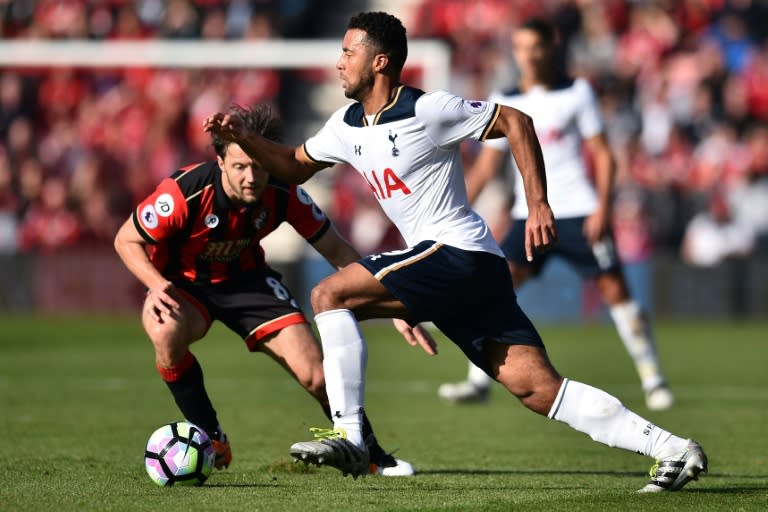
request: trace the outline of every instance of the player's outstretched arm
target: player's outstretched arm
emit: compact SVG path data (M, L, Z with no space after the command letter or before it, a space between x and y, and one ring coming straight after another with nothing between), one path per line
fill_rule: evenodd
M250 156L258 162L263 169L280 180L292 184L300 184L305 182L317 172L327 166L313 161L305 154L301 147L296 148L271 141L258 134L248 131L242 118L236 114L216 113L206 119L203 126L204 131L215 133L224 139L237 144Z
M506 154L486 145L481 150L474 162L465 172L465 179L467 190L468 201L473 204L486 185L491 180L502 163Z
M137 230L130 217L120 228L114 240L114 246L119 256L130 272L134 274L148 289L147 298L149 309L155 320L162 323L162 315L172 315L172 310L178 310L181 306L168 292L173 288L173 284L164 277L154 266L149 259L145 248L146 242Z
M523 180L529 213L526 223L526 234L525 238L526 254L529 261L533 259L534 250L545 249L557 239L553 213L548 203L544 159L531 117L514 108L501 106L500 112L487 138L505 137L508 141Z

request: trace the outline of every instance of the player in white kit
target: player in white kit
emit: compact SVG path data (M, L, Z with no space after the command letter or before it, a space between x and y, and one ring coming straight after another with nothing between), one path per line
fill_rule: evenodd
M481 101L468 101L446 92L426 93L399 83L407 52L405 29L397 18L383 12L361 13L350 20L337 66L346 96L357 101L335 113L320 132L297 149L278 144L246 131L239 117L217 113L206 120L205 128L239 144L264 170L285 181L304 182L320 170L340 161L350 163L365 177L378 201L406 239L409 249L365 257L323 280L312 291L312 303L323 347L326 387L334 418L334 430L318 432L314 441L295 443L290 450L295 459L336 467L345 474L359 475L367 473L369 456L361 432L367 347L357 321L372 318L399 318L398 329L433 353L433 341L411 326L430 319L469 357L533 411L565 423L600 442L657 458L646 492L677 490L706 470L706 457L698 443L673 435L626 409L618 399L596 388L560 376L551 364L537 331L517 305L506 261L483 220L468 206L458 145L461 140L505 137L519 165L524 181L529 212L524 243L528 257L555 241L554 220L547 199L543 160L531 118L517 110Z
M662 410L673 406L674 398L660 369L654 338L646 315L630 295L615 248L611 231L611 194L615 165L605 137L601 115L590 85L583 79L570 80L559 75L554 62L555 30L550 24L534 18L521 25L513 34L513 53L521 74L519 88L491 94L489 101L513 107L526 113L534 119L546 166L549 201L555 215L559 243L546 253L537 255L529 263L523 250L525 220L528 214L523 183L517 178L515 186L515 202L512 209L513 223L501 246L509 263L513 281L517 287L536 275L552 256L560 256L587 280L593 278L640 377L647 407L652 410ZM504 139L494 139L486 142L467 177L468 196L471 203L505 161L510 148ZM444 384L437 390L440 397L453 402L484 401L488 396L491 378L471 362L467 381ZM594 163L597 191L589 179L582 152L583 145L588 149ZM512 174L517 174L513 158L509 160Z

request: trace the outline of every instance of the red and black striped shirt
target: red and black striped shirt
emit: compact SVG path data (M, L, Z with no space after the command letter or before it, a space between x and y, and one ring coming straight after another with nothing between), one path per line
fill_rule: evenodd
M138 205L132 216L137 230L150 245L149 256L156 268L168 279L182 278L194 282L217 283L266 265L260 241L286 220L297 232L312 244L329 229L330 221L304 190L294 185L284 185L271 179L258 203L241 207L234 205L223 190L221 170L214 160L182 168L161 182L153 193Z

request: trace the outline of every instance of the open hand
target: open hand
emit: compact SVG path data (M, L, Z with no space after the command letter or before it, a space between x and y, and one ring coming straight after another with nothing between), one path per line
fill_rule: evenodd
M213 133L228 141L236 143L243 139L247 136L247 130L243 118L236 113L222 113L218 112L205 119L203 126L203 131Z
M437 344L431 334L419 325L412 327L405 321L401 319L393 319L394 326L411 346L421 346L424 351L430 355L437 355Z
M152 288L147 291L147 295L145 301L145 308L155 321L159 323L164 323L163 317L170 317L179 311L181 306L170 294L171 289L175 286L168 281L165 286L160 288Z

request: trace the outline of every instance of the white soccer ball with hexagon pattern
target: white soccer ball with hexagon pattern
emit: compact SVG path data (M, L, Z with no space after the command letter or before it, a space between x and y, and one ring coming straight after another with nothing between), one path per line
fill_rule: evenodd
M208 435L201 429L192 423L185 421L179 421L162 426L153 433L148 440L145 452L145 468L152 481L160 486L189 485L202 485L208 478L214 466L215 453Z

